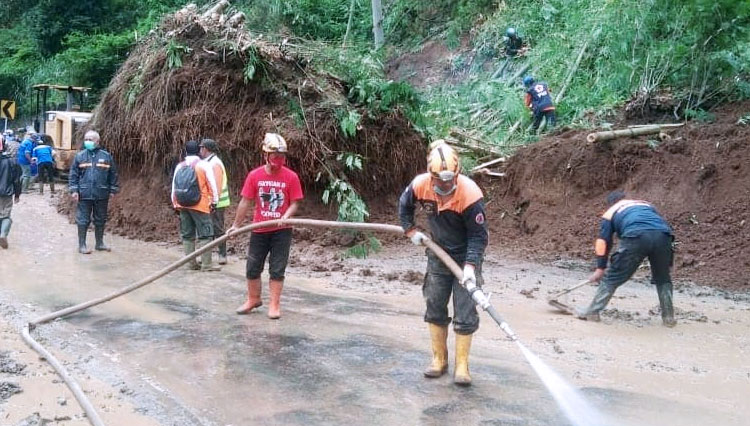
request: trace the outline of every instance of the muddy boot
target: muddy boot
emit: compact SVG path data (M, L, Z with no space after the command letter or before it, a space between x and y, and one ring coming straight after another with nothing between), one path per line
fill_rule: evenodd
M576 318L596 322L600 321L600 317L599 313L607 306L615 291L616 287L610 286L603 282L599 284L599 285L591 303L587 309L577 309L577 313Z
M281 294L283 286L283 281L274 280L270 280L269 283L270 297L268 313L268 319L278 319L281 317L280 306L280 302Z
M590 312L584 308L577 308L575 316L579 319L584 320L595 322L601 322L600 314L597 312Z
M218 245L218 263L219 265L223 265L227 264L227 246L225 242Z
M95 250L100 251L111 251L111 248L105 245L103 241L104 231L104 226L95 226Z
M657 285L657 290L659 299L663 325L670 328L676 326L676 321L674 317L674 310L672 300L672 285L671 282L668 283Z
M8 246L7 237L8 237L12 222L10 218L3 218L0 222L0 247L7 250Z
M448 371L448 354L447 345L448 327L447 325L443 326L435 324L429 323L429 328L431 337L432 349L432 361L430 366L423 373L426 378L436 378L440 377Z
M217 266L212 264L212 251L208 250L201 255L201 271L206 272L220 271L222 269ZM210 242L210 240L206 241L200 241L200 246L204 246Z
M55 194L55 187L54 178L50 184L50 189L51 195L54 194Z
M42 196L44 193L44 182L39 182L39 192Z
M195 241L183 240L183 247L185 255L189 255L195 251ZM200 270L200 266L197 264L196 258L192 258L188 264L189 269L194 270Z
M248 280L247 284L248 292L248 297L244 304L237 308L236 311L237 314L248 314L254 309L258 307L262 306L261 295L261 283L260 279L255 279L251 280Z
M29 191L30 177L22 177L21 180L22 193L28 193Z
M454 375L454 384L461 386L470 386L472 381L469 371L468 359L471 346L472 336L471 334L467 335L456 334L456 357Z
M86 242L87 230L88 226L78 225L78 231L79 247L78 251L82 254L90 254L91 250L87 246Z

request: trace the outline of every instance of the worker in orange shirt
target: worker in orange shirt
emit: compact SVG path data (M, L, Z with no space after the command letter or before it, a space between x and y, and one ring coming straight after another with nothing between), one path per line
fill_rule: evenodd
M200 159L198 142L190 140L185 144L185 160L178 164L175 170L172 183L171 197L174 208L179 212L181 237L186 255L196 251L196 234L200 246L209 243L213 237L213 228L211 213L215 208L219 200L219 194L213 172L209 163ZM194 258L190 264L191 270L214 271L220 269L212 265L212 254L210 250L202 254L200 267Z

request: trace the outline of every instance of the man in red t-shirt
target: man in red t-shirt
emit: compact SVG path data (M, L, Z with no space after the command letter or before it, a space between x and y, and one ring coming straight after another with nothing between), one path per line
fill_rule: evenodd
M303 193L299 179L296 173L285 166L287 149L286 141L280 135L273 133L266 133L262 146L265 164L249 172L245 180L235 218L231 227L227 230L227 234L231 234L241 227L254 200L255 205L253 223L289 218L296 212L299 200L303 199ZM266 258L270 252L269 267L269 275L270 303L267 316L272 319L280 319L280 301L285 271L288 260L292 236L292 228L273 226L268 228L259 228L252 231L248 249L246 271L248 298L246 302L235 311L239 314L245 314L262 305L261 296L261 276Z

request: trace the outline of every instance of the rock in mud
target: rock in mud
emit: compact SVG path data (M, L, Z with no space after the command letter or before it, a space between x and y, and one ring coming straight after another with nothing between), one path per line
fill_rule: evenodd
M519 292L521 294L528 298L533 299L535 298L534 293L534 292L539 291L539 287L535 287L531 289L524 289Z
M15 375L21 375L26 367L26 365L13 360L8 352L2 352L0 355L0 373Z
M3 401L9 398L13 395L19 393L23 391L21 387L17 383L2 381L4 382L0 382L0 401Z
M402 273L401 280L407 283L417 284L421 285L424 281L424 273L419 272L417 271L412 270Z
M14 426L44 426L53 423L53 420L41 417L39 413L35 413L28 417L27 417L19 422Z

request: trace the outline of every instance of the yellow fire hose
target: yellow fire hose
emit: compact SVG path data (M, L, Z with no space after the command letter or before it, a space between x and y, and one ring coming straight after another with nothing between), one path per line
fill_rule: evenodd
M71 376L57 359L31 336L31 332L38 326L112 300L147 285L172 272L197 257L230 238L249 232L256 228L287 225L320 228L328 228L403 234L403 230L400 226L384 224L327 221L310 219L280 219L250 224L240 228L232 234L222 236L143 279L108 295L57 311L31 321L22 329L22 336L25 342L53 367L69 388L84 411L90 423L95 426L104 426L103 422L75 379ZM513 340L518 339L509 326L489 303L489 299L477 285L472 285L468 290L478 306L485 310L498 324L505 333ZM460 281L464 273L460 266L441 248L430 239L423 239L423 244L435 254L451 271Z

